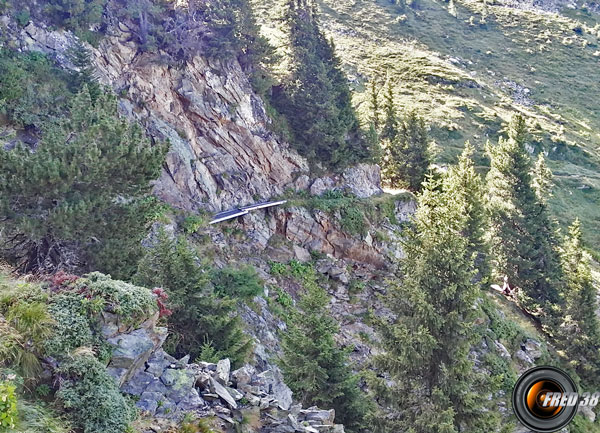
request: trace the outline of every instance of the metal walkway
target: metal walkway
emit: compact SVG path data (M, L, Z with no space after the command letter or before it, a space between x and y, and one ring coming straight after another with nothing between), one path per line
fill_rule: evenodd
M251 211L275 206L283 204L287 202L287 200L280 200L282 201L262 202L251 205L245 206L230 210L221 212L216 214L210 222L209 224L213 224L221 222L245 215Z

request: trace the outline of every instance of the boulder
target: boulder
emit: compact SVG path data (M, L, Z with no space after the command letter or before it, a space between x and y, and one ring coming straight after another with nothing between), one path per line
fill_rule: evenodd
M145 363L150 357L153 352L163 344L167 336L167 328L155 327L158 313L155 316L142 324L142 327L125 334L119 334L113 337L107 339L107 341L113 348L112 356L108 366L109 370L120 386L130 379Z
M275 366L270 369L263 372L257 375L257 383L261 390L268 394L272 394L277 401L282 410L288 410L292 403L292 392L288 386L284 382L282 372Z
M342 175L343 187L348 190L357 197L362 198L366 198L383 193L381 186L381 177L380 168L378 165L370 164L360 164L347 168Z
M335 409L326 410L322 410L316 407L312 407L305 410L301 410L299 419L313 424L313 423L321 425L333 425L335 417Z
M215 394L216 394L224 401L233 409L237 409L237 404L235 400L229 393L226 388L213 378L211 378L210 381L211 387Z
M527 339L522 345L521 349L526 352L529 357L535 360L539 359L542 355L542 347L541 343L535 340L531 339Z
M220 381L222 384L227 385L229 381L231 368L231 362L228 358L218 361L216 371L216 379Z
M323 178L318 178L311 184L310 191L311 195L320 196L327 191L334 189L335 185L335 181L327 176Z
M252 376L255 374L255 370L253 366L247 364L242 367L236 370L231 373L231 378L238 388L242 385L250 384L252 380Z
M506 359L510 359L511 357L510 353L502 343L496 340L495 342L494 340L494 345L497 351L502 358Z

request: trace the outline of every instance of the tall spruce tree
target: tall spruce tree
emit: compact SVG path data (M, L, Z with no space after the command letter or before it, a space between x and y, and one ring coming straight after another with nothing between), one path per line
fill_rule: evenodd
M371 119L371 123L374 127L376 131L379 127L380 119L379 113L380 109L379 104L379 97L376 83L375 79L371 79L370 96L370 101Z
M287 384L292 390L296 398L305 405L315 405L334 408L336 412L336 422L343 424L348 432L353 433L364 431L366 427L365 422L369 404L359 386L359 379L350 368L347 352L337 346L335 336L339 331L339 326L327 309L329 298L326 292L316 281L316 276L312 270L304 279L305 290L298 303L298 309L291 311L287 329L281 339L283 354L280 363Z
M456 196L449 186L445 188L437 181L428 181L419 199L419 205L414 222L414 229L406 244L406 257L401 266L402 282L391 282L388 291L387 304L394 314L394 320L382 320L379 327L384 353L375 357L374 362L382 375L370 380L371 386L380 405L380 410L373 420L374 430L380 433L412 432L419 433L451 433L460 431L479 432L492 432L498 420L485 407L487 401L478 391L490 392L484 376L475 373L468 356L471 345L477 337L473 329L475 316L473 306L479 290L478 283L473 283L475 271L468 238L464 235L468 223L466 202L462 195Z
M389 140L391 142L395 140L398 132L398 122L399 124L398 116L395 104L394 94L391 79L388 78L384 100L384 122L380 138Z
M166 149L164 144L151 145L137 125L131 124L118 116L116 100L112 94L101 94L93 102L86 85L71 102L69 115L49 125L35 152L21 144L11 150L0 148L0 216L3 228L0 234L2 254L23 272L52 271L62 267L106 270L121 277L130 277L142 252L140 242L147 230L147 225L157 212L157 205L150 195L150 181L158 177Z
M309 0L289 0L286 6L286 19L289 29L291 52L292 73L288 84L280 91L275 93L273 103L279 111L285 115L292 130L298 151L313 161L317 161L329 166L342 166L362 160L368 156L368 149L360 135L359 125L351 101L351 95L345 74L342 70L332 42L327 40L320 28L315 4Z
M467 141L465 147L458 160L458 164L449 168L445 185L450 194L461 197L465 201L466 211L465 237L467 237L469 254L474 255L479 278L487 278L490 272L489 257L489 248L485 236L488 225L488 217L485 204L485 185L480 175L476 172L473 157L475 148Z
M599 377L600 369L600 325L597 315L598 305L596 289L593 282L590 266L590 258L584 249L580 222L577 220L570 226L568 235L564 238L561 257L564 277L565 318L562 327L562 343L576 372L589 385L598 385L600 381Z
M491 161L491 166L487 176L489 210L491 226L492 260L495 271L500 276L504 275L508 276L510 284L521 289L525 306L533 311L544 305L551 307L550 303L556 303L560 301L556 287L558 263L552 226L546 204L543 198L549 192L536 189L536 185L548 187L548 171L540 165L538 172L545 177L534 182L530 158L525 147L527 139L527 131L524 118L516 115L509 127L508 139L500 139L497 146L487 146Z

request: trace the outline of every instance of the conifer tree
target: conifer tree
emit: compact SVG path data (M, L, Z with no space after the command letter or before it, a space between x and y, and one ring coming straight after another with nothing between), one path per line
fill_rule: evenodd
M362 160L368 156L368 148L360 137L359 126L351 101L351 95L346 76L342 70L332 42L327 40L320 28L315 4L308 0L289 0L286 6L286 21L289 27L292 67L292 73L288 85L274 95L274 104L279 111L285 115L292 130L297 147L300 153L312 160L331 166L342 166Z
M208 267L198 259L197 255L184 238L170 237L162 228L158 233L155 245L147 251L144 257L140 262L135 279L138 284L150 287L160 287L167 291L170 308L173 312L168 318L170 334L166 346L173 355L180 357L190 354L193 359L198 357L205 361L214 361L228 357L236 367L245 361L252 347L251 340L245 335L241 321L237 315L236 301L224 296L216 296L208 280Z
M419 191L427 173L431 159L429 147L427 131L423 119L418 116L416 112L412 111L400 122L399 129L395 134L395 138L387 147L385 174L388 182L394 187L402 187L407 188L413 191Z
M140 242L146 232L146 225L160 209L151 195L150 181L158 177L166 149L164 144L151 145L137 125L131 124L118 116L116 100L112 94L101 94L93 102L89 90L85 87L70 103L70 115L49 124L35 152L20 143L15 149L7 150L0 146L0 216L4 223L0 241L3 255L23 272L52 271L62 267L68 268L79 267L105 270L110 260L112 275L129 276L141 252Z
M387 82L386 92L384 99L384 116L385 114L384 122L380 138L389 140L391 142L396 138L398 131L398 117L394 99L393 86L389 78Z
M380 111L379 102L379 98L377 89L375 79L371 79L370 98L371 122L371 123L377 131L379 127L379 109Z
M415 216L414 229L406 244L406 257L401 266L402 281L389 283L387 303L394 314L392 321L382 319L379 327L384 353L375 357L375 364L382 376L369 380L381 409L373 419L374 431L381 433L411 432L418 433L444 432L451 433L460 431L483 432L493 431L498 420L485 407L487 399L476 391L491 392L486 378L474 372L468 354L476 335L473 329L475 311L473 307L479 288L473 277L475 272L473 258L469 251L469 239L464 236L468 221L464 196L456 196L450 187L443 188L438 181L428 181L419 199L419 207Z
M473 157L475 150L468 140L456 166L450 167L446 176L445 187L451 195L459 196L465 201L466 211L466 220L464 236L467 237L469 254L476 256L476 265L480 278L485 278L489 276L490 269L488 253L489 249L485 236L488 223L485 201L485 187L482 177L476 172Z
M540 166L539 171L543 177L535 182L531 175L531 162L526 150L527 131L524 119L520 116L515 116L510 126L508 139L500 139L497 146L487 146L491 161L491 168L487 175L488 195L488 203L490 215L493 266L498 276L507 275L511 285L522 289L525 306L534 311L547 302L559 302L558 293L554 282L557 278L558 261L552 227L544 197L548 192L544 191L547 186L547 170ZM539 187L536 192L536 182Z
M339 331L339 326L327 309L329 298L325 290L317 284L314 269L304 281L305 292L300 298L297 309L291 311L286 330L281 339L283 354L280 363L287 385L293 390L295 398L307 406L315 405L334 408L336 412L336 422L344 424L347 431L351 433L361 432L365 427L365 419L369 406L358 385L359 377L352 373L346 352L337 346L334 337Z
M77 40L73 46L69 48L68 55L69 59L78 70L73 74L75 78L74 83L76 89L79 90L85 85L87 85L90 96L93 102L99 95L101 90L96 78L94 68L92 64L91 55L89 50L82 41Z
M590 266L590 258L584 249L580 222L576 219L569 229L569 234L564 238L561 257L564 276L565 317L562 329L562 341L571 361L579 376L589 384L599 385L598 375L600 372L600 326L597 314L598 307L597 292L593 282Z

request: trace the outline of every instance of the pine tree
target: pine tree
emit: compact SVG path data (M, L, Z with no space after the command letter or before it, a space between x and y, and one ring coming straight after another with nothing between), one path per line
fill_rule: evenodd
M488 217L485 205L485 185L480 175L476 172L473 157L475 149L467 140L463 152L460 156L457 165L450 167L446 176L445 187L451 195L459 196L465 201L466 211L466 222L464 236L467 237L469 254L476 256L476 265L480 278L487 278L490 272L489 257L489 249L485 236L488 225Z
M402 282L390 282L387 303L395 318L390 321L382 319L379 327L384 353L375 357L374 362L382 376L371 378L370 384L380 405L380 410L374 420L375 431L382 433L406 431L417 433L443 432L448 433L461 431L484 432L493 431L497 420L485 407L487 399L477 392L490 392L486 377L473 372L473 366L467 355L476 336L473 326L475 312L473 305L478 295L479 285L473 282L475 272L473 258L469 251L469 239L464 236L468 222L467 205L462 195L456 196L450 187L443 188L438 181L428 181L419 199L419 206L415 218L415 227L406 244L406 258L402 264Z
M168 318L170 334L166 346L173 355L180 357L190 354L192 358L205 357L208 352L213 359L200 359L204 361L214 361L228 357L236 367L241 365L247 358L252 346L251 340L244 334L242 322L237 315L237 301L224 296L216 296L208 280L209 273L207 265L199 261L196 253L183 238L170 237L164 230L159 230L154 247L149 249L139 265L135 279L138 284L150 287L160 287L166 290L172 314Z
M95 70L92 64L91 53L84 43L78 39L73 46L68 51L68 56L70 61L78 70L73 74L75 79L73 84L78 91L85 85L87 86L92 101L95 101L99 95L101 90L96 78Z
M362 432L365 427L365 419L369 406L358 384L359 379L350 369L347 353L338 347L334 338L339 331L339 326L327 309L329 298L326 292L316 281L316 277L313 270L305 280L305 292L299 300L298 309L291 312L287 328L281 339L283 354L280 363L287 384L292 390L296 399L306 406L315 405L334 408L336 412L336 422L343 424L349 433Z
M371 123L377 131L379 127L379 109L380 111L378 93L375 80L373 79L371 80L370 97Z
M524 119L520 116L515 116L510 126L508 139L500 139L497 146L487 146L491 161L491 168L487 175L488 195L488 204L490 213L493 266L498 276L507 275L511 285L522 289L525 306L534 311L547 302L560 302L554 282L557 280L558 261L552 227L544 197L548 193L543 191L547 184L547 170L540 167L540 173L545 176L537 181L540 188L537 193L534 180L531 175L531 162L526 150L527 131Z
M339 167L362 160L369 156L367 147L360 137L359 126L351 101L351 96L346 77L342 70L332 42L328 41L319 27L316 5L306 0L290 0L287 4L285 18L289 28L291 52L292 73L288 85L274 95L273 103L278 110L285 115L293 132L295 144L299 152L315 162L319 162L332 167Z
M380 138L389 140L391 142L395 140L398 132L398 117L394 99L393 86L391 81L389 78L387 82L386 92L384 99L384 110L385 118Z
M417 115L413 110L400 122L399 131L395 133L395 138L386 148L387 151L385 169L385 177L392 187L402 187L407 188L413 191L419 191L427 173L431 159L429 147L427 131L423 119Z
M125 277L129 275L141 252L140 242L146 232L146 225L160 209L151 195L150 181L158 177L166 149L164 144L151 145L138 126L128 122L118 116L116 100L111 94L100 94L93 103L88 89L85 85L82 90L71 102L69 116L49 124L35 152L20 144L13 150L0 150L0 215L3 220L1 244L3 255L23 272L52 271L58 268L92 268L105 270L106 259L112 259L111 274Z
M597 314L598 307L597 292L593 282L590 266L590 257L584 250L580 221L576 219L569 229L569 234L564 239L561 256L564 278L565 317L562 329L562 343L572 363L578 374L588 385L600 383L598 376L600 372L600 326Z

